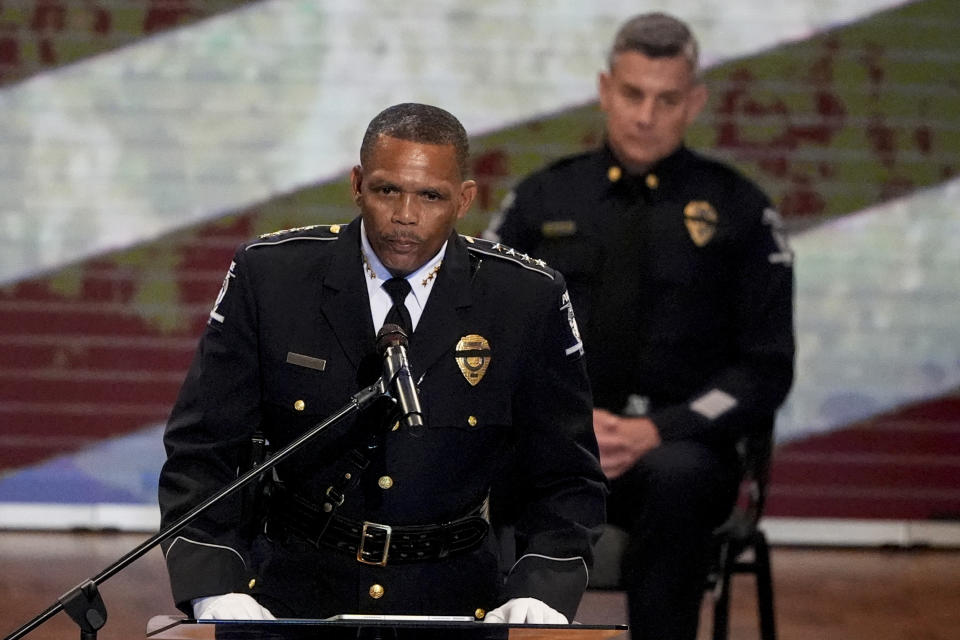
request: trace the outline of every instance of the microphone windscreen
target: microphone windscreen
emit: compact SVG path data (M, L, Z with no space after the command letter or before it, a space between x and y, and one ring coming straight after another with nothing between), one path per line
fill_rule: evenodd
M398 325L394 324L384 324L377 335L376 346L378 354L383 355L390 346L408 346L408 336L404 330Z

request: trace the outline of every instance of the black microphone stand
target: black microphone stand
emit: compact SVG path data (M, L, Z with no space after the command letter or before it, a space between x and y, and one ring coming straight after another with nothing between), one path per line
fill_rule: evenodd
M174 522L133 549L98 574L82 582L64 594L51 606L8 636L3 640L17 640L36 628L61 610L65 611L79 626L81 640L96 640L98 630L104 626L107 618L107 611L97 587L163 541L181 530L195 518L206 510L286 459L302 446L328 427L348 416L366 407L378 398L389 395L388 390L393 381L381 377L376 383L363 389L352 396L349 403L260 464L251 469L227 486L205 500Z

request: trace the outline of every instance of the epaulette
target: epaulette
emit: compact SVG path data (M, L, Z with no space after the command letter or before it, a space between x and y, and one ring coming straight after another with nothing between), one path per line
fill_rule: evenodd
M262 246L275 245L298 240L333 240L337 239L342 228L341 224L322 225L318 224L280 230L261 234L258 240L247 245L246 249Z
M461 238L467 243L468 251L505 260L518 265L524 268L542 274L554 280L554 273L543 260L533 258L512 248L500 243L461 234Z

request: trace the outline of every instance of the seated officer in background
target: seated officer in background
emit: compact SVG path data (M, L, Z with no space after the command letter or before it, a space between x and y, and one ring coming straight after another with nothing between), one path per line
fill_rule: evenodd
M583 352L563 278L543 263L454 232L454 226L471 205L477 185L464 177L469 144L463 126L448 112L428 105L400 104L382 111L368 126L350 182L360 215L348 225L317 226L268 234L238 248L164 434L168 458L161 472L159 498L165 525L235 478L254 434L261 431L276 451L346 404L354 393L376 381L384 367L374 340L385 320L410 331L409 356L426 423L417 429L401 425L389 400L326 430L299 454L279 466L263 509L245 510L237 496L202 516L164 545L175 602L183 611L205 619L318 618L343 613L467 615L496 622L566 623L574 615L586 584L592 545L603 521L606 480L599 466ZM489 489L502 477L519 478L512 490L521 503L514 522L521 556L504 581L486 516Z
M761 190L730 168L684 147L684 133L706 103L707 90L699 80L697 43L685 23L657 12L635 17L619 28L609 56L609 68L599 76L599 100L607 119L605 144L595 151L563 159L524 179L509 196L486 236L542 259L564 274L581 325L595 405L594 423L604 471L611 482L608 518L631 534L621 568L628 594L632 639L695 638L707 566L707 546L712 531L732 509L739 473L735 443L743 433L772 428L772 416L791 386L794 346L792 323L792 255L784 239L777 214Z

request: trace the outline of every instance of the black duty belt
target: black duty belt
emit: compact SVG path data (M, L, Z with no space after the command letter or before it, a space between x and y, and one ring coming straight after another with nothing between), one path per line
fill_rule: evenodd
M481 516L482 504L464 517L441 524L394 526L367 521L357 521L338 514L328 517L310 501L288 491L282 490L272 496L268 533L273 536L279 533L296 536L315 545L334 549L353 556L362 564L381 565L430 561L475 549L483 542L488 530L488 522Z

